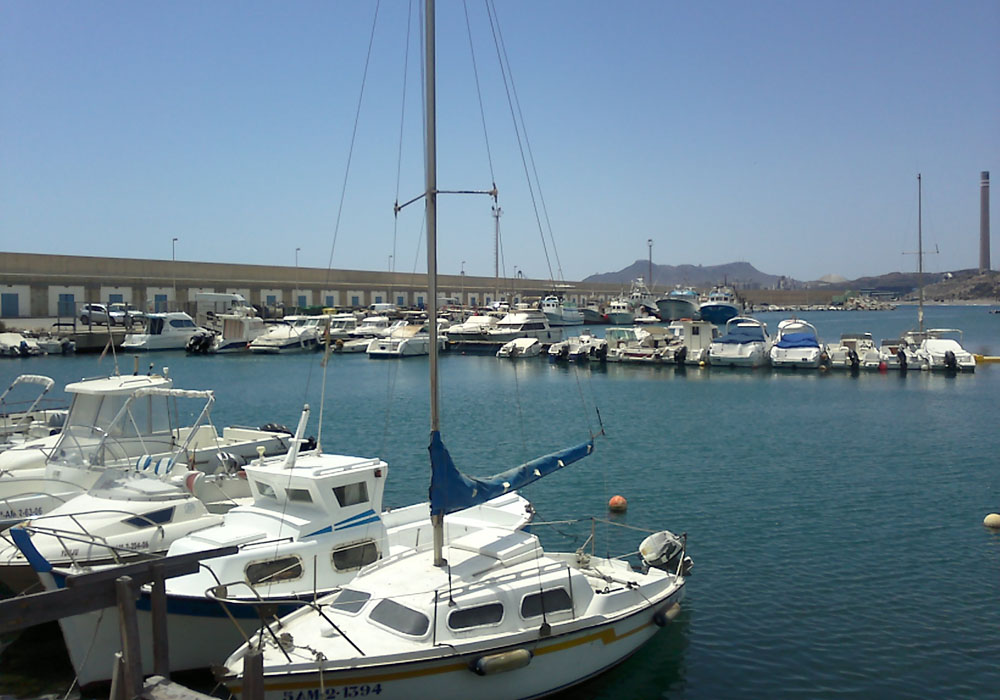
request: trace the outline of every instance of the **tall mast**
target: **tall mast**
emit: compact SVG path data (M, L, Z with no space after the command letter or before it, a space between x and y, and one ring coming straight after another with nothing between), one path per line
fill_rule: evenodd
M499 221L502 211L499 206L495 204L493 208L493 215L495 219L495 245L494 249L495 257L495 290L494 301L499 303L500 293L499 268Z
M434 0L425 0L425 186L427 242L428 312L430 388L430 427L432 434L440 431L440 422L438 396L437 292L436 225L436 124L435 43L435 9ZM443 556L443 515L432 515L434 555L434 566L441 566L445 564Z
M924 299L923 276L922 224L922 189L921 174L918 173L918 245L918 285L919 289L918 304L918 330L922 332L924 329Z

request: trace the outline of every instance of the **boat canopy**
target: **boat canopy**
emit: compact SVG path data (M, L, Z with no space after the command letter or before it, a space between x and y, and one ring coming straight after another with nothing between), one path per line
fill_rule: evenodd
M439 431L432 431L429 449L432 469L430 489L431 515L444 515L477 505L526 485L590 454L594 445L593 440L542 457L490 477L482 478L466 476L456 468L441 438Z
M760 326L738 326L734 328L731 328L729 332L713 341L722 344L744 344L756 342L765 342L763 330Z
M818 347L819 345L816 336L810 333L789 333L782 336L775 346L781 348L797 348Z

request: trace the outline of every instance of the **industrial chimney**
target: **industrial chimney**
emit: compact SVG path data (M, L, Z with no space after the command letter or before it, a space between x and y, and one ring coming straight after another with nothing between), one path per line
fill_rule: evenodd
M989 204L989 171L981 171L981 199L980 222L980 259L979 266L980 272L985 272L991 270L990 255L990 227Z

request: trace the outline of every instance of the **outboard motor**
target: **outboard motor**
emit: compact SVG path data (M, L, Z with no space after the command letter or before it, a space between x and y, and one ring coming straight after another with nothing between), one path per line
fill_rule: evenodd
M957 359L954 352L949 350L944 353L944 364L946 369L951 372L957 372Z
M273 423L268 423L259 427L259 430L267 432L285 433L290 435L294 435L293 431L292 431L285 426L281 424Z
M850 369L853 371L857 371L860 365L860 361L857 353L855 349L850 349L848 353L848 358Z
M688 352L687 346L683 346L675 352L674 356L674 360L676 364L681 365L685 364Z
M897 351L897 355L899 362L899 369L904 372L907 370L907 362L906 355L904 350L901 346Z
M685 576L690 574L692 564L690 558L685 556L685 542L686 536L679 536L664 529L645 538L640 545L639 552L645 566L657 568L670 573L678 573Z
M197 354L207 354L211 345L213 340L214 334L202 331L191 336L186 344L185 348L188 353Z

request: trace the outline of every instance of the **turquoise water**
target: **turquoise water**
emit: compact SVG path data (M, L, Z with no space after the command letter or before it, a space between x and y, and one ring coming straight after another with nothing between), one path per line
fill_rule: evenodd
M446 355L441 361L442 432L456 462L466 472L487 474L581 440L604 425L594 456L525 489L544 521L606 513L606 502L617 492L629 498L629 511L619 519L631 525L686 531L695 567L682 616L629 661L566 697L633 698L995 697L1000 679L1000 535L981 526L985 514L1000 511L997 417L1000 366L980 366L974 375L784 372L611 365L577 370L538 359L514 363L487 356ZM330 358L321 438L325 450L383 457L390 464L386 505L402 505L427 497L427 360L375 361L357 355ZM293 428L304 401L320 409L321 370L315 356L186 357L183 353L159 353L141 359L169 366L177 387L216 389L215 425L283 423ZM915 308L886 312L804 313L828 342L844 332L871 331L876 338L892 337L915 324ZM1000 356L1000 318L979 307L931 307L926 325L963 328L967 350ZM0 385L22 372L50 374L59 383L110 372L111 358L80 356L0 362ZM0 677L25 671L26 644L39 644L37 637L16 643L0 661ZM635 536L601 532L597 549L635 550ZM549 543L574 548L578 541L547 533ZM772 329L785 314L761 314ZM52 677L55 693L69 680ZM18 692L1 679L0 693Z

